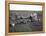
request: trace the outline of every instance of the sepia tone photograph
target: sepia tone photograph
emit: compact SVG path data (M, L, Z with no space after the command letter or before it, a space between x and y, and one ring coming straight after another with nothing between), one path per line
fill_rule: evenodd
M10 30L8 31L13 32L29 32L38 31L42 31L43 27L42 18L43 16L41 11L29 11L23 10L25 11L21 10L10 10L10 19L9 17L10 21L10 25L9 23L10 27Z

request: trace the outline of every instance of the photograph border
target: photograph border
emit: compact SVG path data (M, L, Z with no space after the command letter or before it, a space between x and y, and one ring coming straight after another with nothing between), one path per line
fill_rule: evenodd
M45 3L43 2L26 2L22 1L24 2L18 1L5 1L5 34L8 35L17 35L28 34L32 34L43 33L45 32ZM41 5L42 6L43 18L43 31L41 31L35 32L37 31L33 32L13 32L9 33L9 7L10 9L9 4L19 4L30 5Z

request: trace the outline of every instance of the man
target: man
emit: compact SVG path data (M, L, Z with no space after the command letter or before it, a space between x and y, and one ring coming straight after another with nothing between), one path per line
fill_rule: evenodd
M37 19L37 13L32 13L30 17L32 21L32 19L34 20L37 21L38 19ZM32 17L32 18L31 17Z

